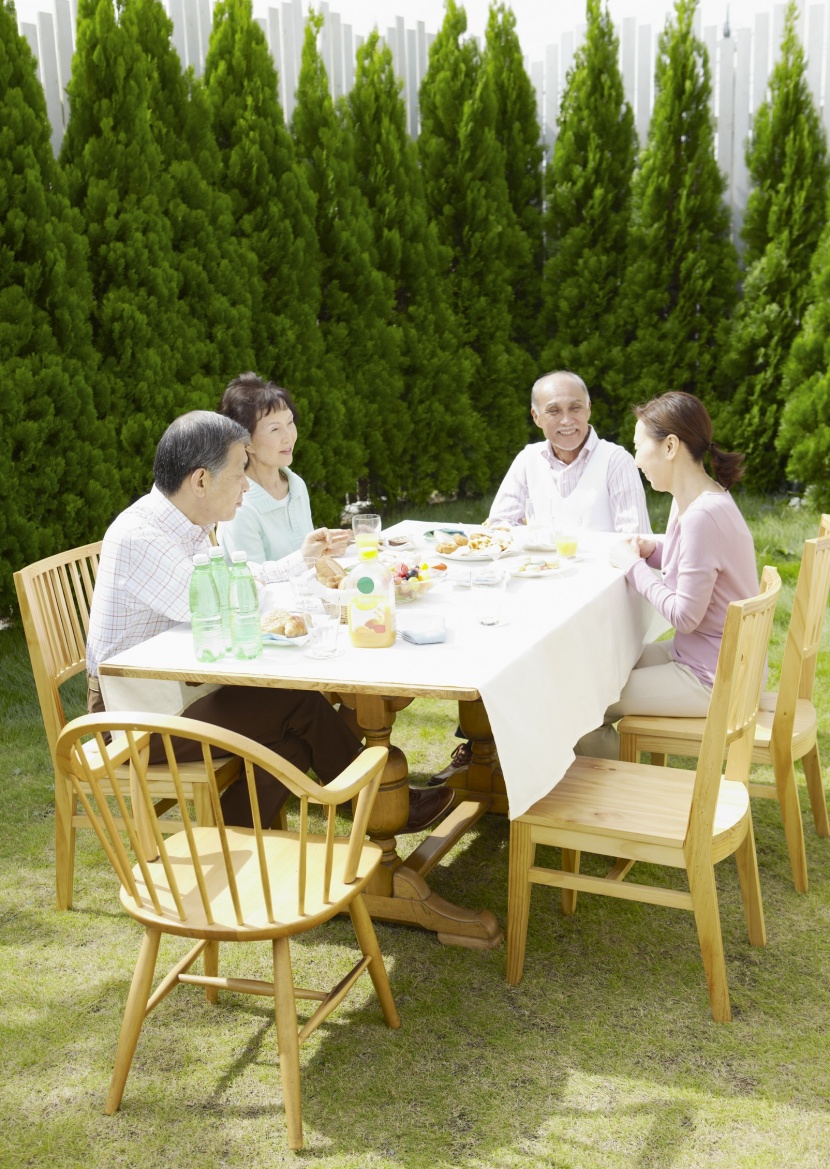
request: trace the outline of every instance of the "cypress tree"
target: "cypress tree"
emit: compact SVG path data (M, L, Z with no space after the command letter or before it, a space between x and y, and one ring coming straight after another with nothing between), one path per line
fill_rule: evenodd
M184 303L179 301L180 282L174 262L171 225L167 212L172 187L151 128L147 61L128 25L118 21L111 0L80 0L76 49L69 91L71 114L61 153L73 205L81 211L89 244L93 291L93 337L102 364L94 387L97 410L113 419L117 436L115 459L126 496L142 494L151 483L154 452L160 433L181 410L176 378L187 365L182 346Z
M316 44L322 18L312 15L306 27L302 64L291 127L298 157L303 162L316 202L316 230L320 246L322 299L319 320L330 356L338 368L338 382L344 386L351 426L365 462L359 473L369 475L366 489L371 497L398 496L406 490L407 460L413 425L404 402L401 366L401 337L393 318L393 287L390 277L378 269L369 206L359 186L352 138L343 123L343 106L337 112L330 96L325 68Z
M656 91L647 144L633 182L630 260L626 273L623 316L630 324L630 341L624 360L625 382L616 386L618 400L641 400L674 388L709 398L718 368L717 330L732 311L737 297L738 276L737 257L730 235L730 214L723 200L725 181L715 162L709 61L705 48L692 31L696 0L677 0L674 21L661 33L656 71ZM634 423L624 421L623 432Z
M182 346L187 363L176 378L182 389L180 409L215 408L222 387L235 374L253 365L251 289L256 280L256 259L235 235L230 198L218 188L219 156L203 88L191 71L183 75L180 60L171 42L172 24L158 0L124 0L120 11L121 21L145 53L148 76L148 102L153 134L162 154L162 166L170 179L170 196L166 211L172 230L173 262L179 278L179 298L186 310L182 315Z
M811 303L806 313L802 330L796 338L784 369L781 418L776 444L777 452L791 478L806 486L813 501L821 511L830 511L830 223L827 223L815 257L809 294Z
M429 223L415 147L406 130L406 114L388 46L380 47L376 30L358 51L355 82L347 101L359 182L370 208L378 266L393 284L396 327L401 331L405 403L413 426L408 463L408 496L415 501L427 499L433 492L452 493L460 487L483 491L492 480L483 454L484 439L469 401L471 364L446 293L450 253L439 245L435 226Z
M496 102L492 73L482 67L475 42L460 40L466 29L466 13L449 0L445 20L430 50L429 67L420 92L421 132L418 142L428 208L441 242L452 251L450 286L453 304L473 363L474 405L484 435L492 482L497 482L528 437L528 395L536 370L533 358L513 341L513 273L528 264L531 250L510 203L505 175L505 153L496 136Z
M558 122L558 135L546 178L547 204L545 226L547 254L543 283L545 335L549 338L542 355L545 369L569 369L580 373L592 398L592 419L599 432L609 438L617 436L624 408L610 393L612 386L620 391L625 315L620 297L624 281L636 143L633 113L625 98L618 62L619 43L611 18L600 0L587 0L587 31L566 81Z
M52 153L45 100L28 43L19 35L13 6L0 4L0 386L0 597L0 611L7 611L15 601L11 571L43 556L97 538L121 501L111 463L112 432L96 417L91 387L97 372L90 325L91 291L87 251L78 214L70 207L64 180Z
M759 108L746 158L754 186L749 199L744 227L749 267L745 281L743 301L735 318L724 369L722 393L728 401L721 414L732 444L746 453L747 483L760 491L780 488L785 476L786 450L774 448L784 401L783 382L784 366L810 299L810 266L826 220L827 183L830 176L825 135L807 83L803 51L796 33L797 10L792 2L788 7L780 56L770 80L770 99Z
M508 198L520 229L527 242L527 252L516 253L512 275L512 336L517 345L538 362L543 342L540 319L542 302L542 181L544 153L537 113L536 91L526 71L513 12L502 3L492 3L487 24L484 65L490 77L495 98L495 134L504 154Z
M214 11L214 23L204 75L205 90L220 157L220 184L230 197L239 236L258 260L258 275L254 313L254 335L257 371L287 387L299 407L301 432L296 469L307 481L317 522L335 522L347 491L353 490L359 469L357 448L349 433L343 397L327 355L318 319L321 305L320 254L315 229L315 202L304 168L298 161L277 96L277 78L263 32L252 17L251 0L220 0Z

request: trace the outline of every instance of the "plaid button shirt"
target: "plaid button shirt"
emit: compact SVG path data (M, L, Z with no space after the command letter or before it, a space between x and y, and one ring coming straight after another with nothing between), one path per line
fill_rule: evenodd
M150 492L120 514L107 531L104 539L94 591L87 644L87 672L96 678L100 662L189 619L189 587L195 553L209 551L211 527L196 526L154 486ZM251 567L255 576L264 583L286 579L290 565L300 554L279 561Z

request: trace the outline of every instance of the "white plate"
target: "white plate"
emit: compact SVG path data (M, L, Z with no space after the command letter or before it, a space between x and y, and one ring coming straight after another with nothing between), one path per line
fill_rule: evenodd
M538 553L549 553L556 552L556 547L555 543L526 543L522 546L527 552Z
M306 644L309 639L309 634L302 635L291 638L274 633L267 632L263 632L262 639L264 645L275 645L302 646Z
M505 557L516 555L515 550L509 548L497 557L492 556L484 550L474 551L470 551L462 553L459 549L452 553L443 553L439 554L442 560L447 560L459 563L466 562L471 563L493 561L498 561Z

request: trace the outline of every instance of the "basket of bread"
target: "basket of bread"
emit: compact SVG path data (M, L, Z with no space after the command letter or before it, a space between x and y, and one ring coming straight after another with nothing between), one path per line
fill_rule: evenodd
M488 559L502 554L511 548L511 537L509 531L493 529L489 530L482 528L469 533L445 532L437 533L435 548L438 553L452 559Z

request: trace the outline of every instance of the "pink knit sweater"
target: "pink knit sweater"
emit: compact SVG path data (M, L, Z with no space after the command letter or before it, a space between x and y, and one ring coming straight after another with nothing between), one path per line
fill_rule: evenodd
M627 577L632 586L652 603L676 630L672 651L675 660L687 666L709 688L713 685L728 603L758 594L759 584L752 536L734 500L728 493L706 492L693 501L682 516L678 516L676 501L672 506L665 537L657 537L657 548L648 561L641 560L630 567ZM661 575L656 577L649 567L661 569Z

